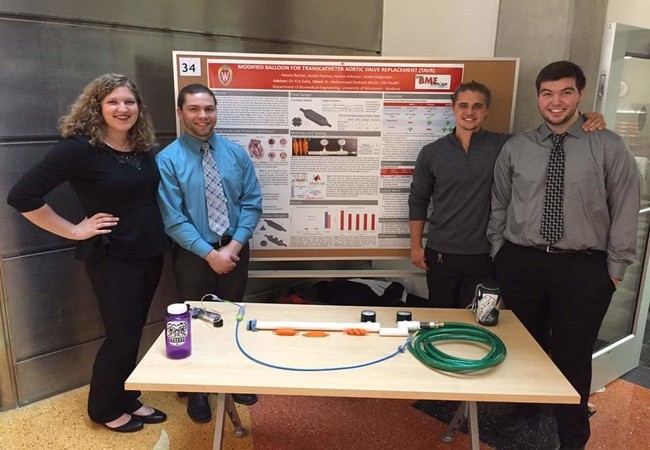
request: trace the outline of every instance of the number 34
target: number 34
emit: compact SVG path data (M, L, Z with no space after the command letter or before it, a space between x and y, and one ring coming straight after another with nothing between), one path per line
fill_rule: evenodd
M181 72L184 73L190 72L192 73L196 72L196 65L194 64L182 63L181 66Z
M180 75L189 76L201 76L201 62L199 58L179 58L178 64Z

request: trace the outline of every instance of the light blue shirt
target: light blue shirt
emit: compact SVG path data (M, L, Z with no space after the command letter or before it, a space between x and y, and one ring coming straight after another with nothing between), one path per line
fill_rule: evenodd
M186 133L162 150L156 157L161 179L158 190L158 201L167 234L176 242L184 248L203 258L213 249L211 244L218 242L221 237L209 228L206 202L201 150L202 141ZM220 174L226 199L230 224L229 228L224 234L243 244L249 240L260 219L262 211L262 197L260 188L251 159L243 147L221 136L213 134L208 141Z

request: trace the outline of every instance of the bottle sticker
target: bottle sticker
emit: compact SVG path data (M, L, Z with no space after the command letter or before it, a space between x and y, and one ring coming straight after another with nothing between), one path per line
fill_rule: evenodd
M188 334L188 323L185 321L171 321L167 323L166 327L166 331L167 339L168 343L174 346L179 346L183 345L186 341Z

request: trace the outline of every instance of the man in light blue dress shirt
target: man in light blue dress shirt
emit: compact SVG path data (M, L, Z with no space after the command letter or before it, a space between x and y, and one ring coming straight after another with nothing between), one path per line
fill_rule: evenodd
M184 133L159 153L156 158L161 178L158 193L158 201L167 233L176 244L171 257L180 301L199 300L206 294L214 294L223 299L236 302L243 300L248 277L249 257L249 240L260 219L262 211L262 198L259 183L249 155L241 146L214 133L216 122L216 98L208 87L198 84L193 84L182 88L178 95L177 113L184 127ZM208 144L220 176L226 200L229 226L221 235L214 232L209 225L202 160L202 147ZM212 418L207 395L191 393L188 397L188 415L196 422L208 422ZM237 403L252 404L257 400L255 395L234 394L233 398Z

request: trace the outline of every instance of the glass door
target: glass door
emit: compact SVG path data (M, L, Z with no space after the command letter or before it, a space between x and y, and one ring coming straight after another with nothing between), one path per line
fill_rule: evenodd
M650 120L646 121L650 102L650 30L614 23L607 25L600 62L599 81L596 99L596 109L604 115L610 129L614 129L623 138L634 154L641 175L642 189L642 203L639 215L637 248L638 262L629 267L614 296L600 331L593 355L593 370L592 391L600 388L639 365L644 339L648 341L650 336L644 336L647 322L650 299L650 277L647 272L649 259L648 236L650 221Z

